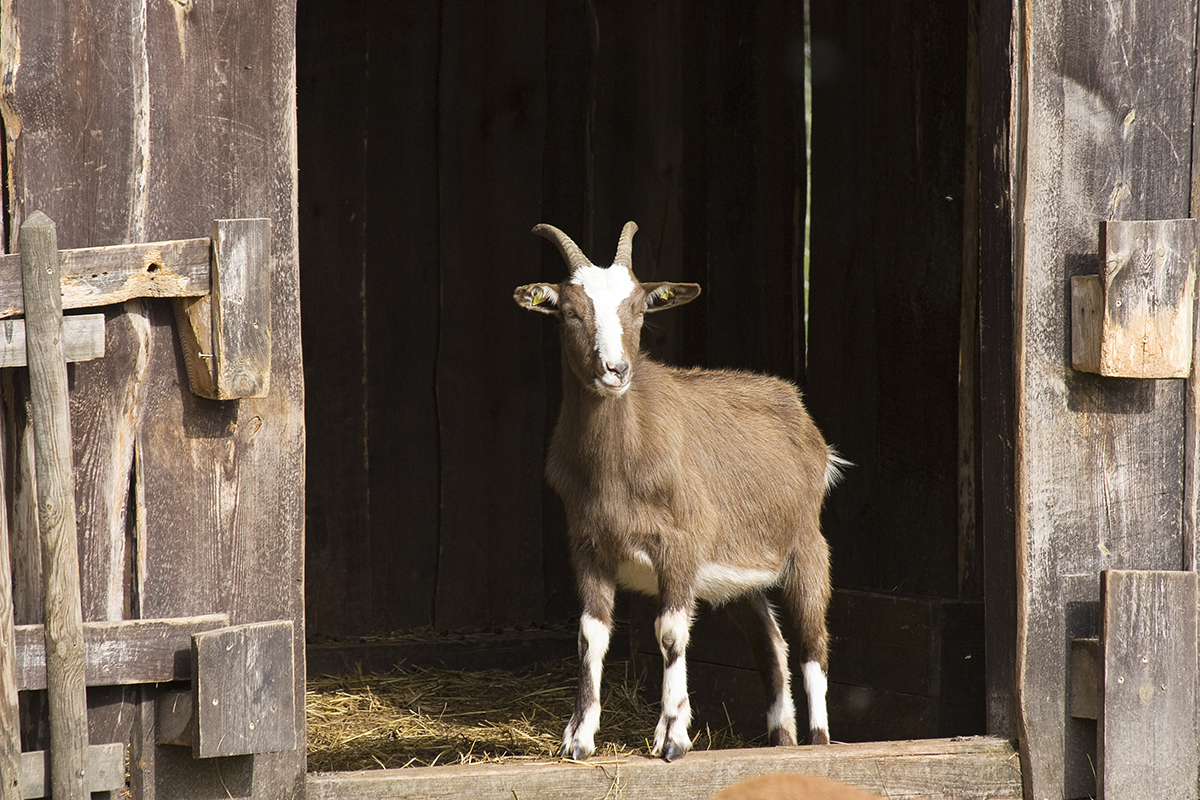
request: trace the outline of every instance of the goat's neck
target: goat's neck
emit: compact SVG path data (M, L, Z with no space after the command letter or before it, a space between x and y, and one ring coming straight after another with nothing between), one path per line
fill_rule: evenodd
M630 387L619 397L602 396L582 384L573 372L564 365L563 402L560 421L560 433L576 442L588 445L587 450L622 451L637 438L640 416L641 396L644 390L636 368Z

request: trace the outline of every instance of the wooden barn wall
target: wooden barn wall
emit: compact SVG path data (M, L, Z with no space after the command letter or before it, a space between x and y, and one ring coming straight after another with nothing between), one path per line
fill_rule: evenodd
M812 210L808 384L809 406L827 436L855 465L848 480L831 495L823 523L833 551L835 585L871 591L967 600L980 600L978 543L967 540L960 554L958 475L960 326L963 260L966 190L968 4L954 0L890 2L812 0Z
M0 4L3 131L5 135L5 252L15 248L15 233L28 214L40 209L56 222L60 249L208 236L213 218L268 217L272 218L272 389L267 399L215 403L190 393L169 300L132 301L107 309L105 358L72 366L69 370L84 620L178 617L226 611L235 624L287 618L296 622L296 691L303 697L303 578L304 432L295 203L294 6L290 0L233 0L217 3L13 1ZM304 751L198 761L186 750L153 744L154 687L91 689L89 721L92 743L133 741L133 792L139 797L290 796L301 788ZM40 621L40 590L23 370L5 374L6 479L17 576L17 623ZM45 744L31 728L26 750ZM303 731L303 703L298 703L296 725Z
M555 249L529 233L543 220L565 229L599 263L610 261L622 223L636 220L635 268L640 278L695 280L706 287L700 302L656 319L643 337L651 352L672 362L747 367L803 379L801 260L804 209L803 56L801 4L790 2L594 2L462 3L421 0L391 4L303 0L298 9L301 261L309 444L307 610L310 633L334 636L434 625L443 628L506 626L566 620L576 609L561 509L541 478L545 444L557 411L560 377L556 330L546 319L522 311L511 300L513 287L536 280L561 280L565 269Z
M1097 272L1100 221L1188 218L1193 176L1197 10L1195 2L1165 0L1154 3L1031 2L1019 8L1020 93L1013 98L1019 125L1014 172L1016 354L1016 504L1018 595L1017 683L1027 797L1076 797L1094 793L1095 724L1066 715L1067 645L1072 639L1098 635L1100 571L1107 569L1176 570L1192 568L1183 527L1185 381L1107 378L1071 370L1070 277Z

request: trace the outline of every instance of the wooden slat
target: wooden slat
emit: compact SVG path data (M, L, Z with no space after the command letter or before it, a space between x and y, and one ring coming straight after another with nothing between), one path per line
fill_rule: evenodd
M198 758L294 750L297 746L296 700L294 676L293 623L288 620L243 625L197 634L193 637L193 672L195 679L197 736L192 750Z
M230 618L225 613L185 618L92 622L85 622L83 628L85 647L85 678L87 686L126 685L166 682L191 678L191 638L194 633L208 631L228 626ZM18 688L23 691L46 688L46 664L42 625L21 625L16 627Z
M105 344L105 318L103 314L71 315L63 318L63 346L66 362L81 362L103 357ZM18 319L0 320L0 367L18 367L27 365L25 321Z
M1197 765L1200 749L1197 733L1197 573L1177 571L1109 571L1102 573L1103 625L1101 640L1100 677L1103 694L1098 722L1098 797L1102 800L1139 797L1166 800L1194 800L1197 796Z
M135 297L175 297L204 295L210 291L209 268L210 238L189 239L61 250L60 255L63 309L71 309L116 304ZM0 256L0 319L24 314L24 302L21 295L19 254Z
M0 800L20 800L20 789L13 776L19 775L21 764L21 738L16 657L17 649L15 638L12 569L10 550L10 532L8 504L0 491ZM7 458L0 452L0 486L6 486ZM7 451L8 436L2 435L7 426L7 419L0 426L0 451Z
M126 768L124 743L109 743L87 747L86 785L89 792L117 792L124 789ZM20 797L24 800L46 797L49 783L49 754L45 751L31 751L22 753L20 771Z
M84 649L66 365L62 343L62 318L58 250L54 224L41 212L32 213L21 227L21 264L26 313L27 344L35 450L39 527L42 539L45 616L45 637L50 724L52 793L56 798L86 800L87 705L84 678Z
M518 798L552 797L564 800L617 796L631 800L705 800L722 788L750 776L773 772L800 772L833 779L890 797L913 800L1018 800L1022 797L1017 759L1010 742L996 739L966 738L851 745L695 752L674 763L638 756L613 760L596 758L584 763L567 762L513 765L475 765L308 775L306 797L310 800L402 800L406 798L496 800Z

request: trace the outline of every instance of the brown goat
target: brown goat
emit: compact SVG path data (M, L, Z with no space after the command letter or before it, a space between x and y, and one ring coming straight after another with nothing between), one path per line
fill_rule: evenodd
M792 384L776 378L734 371L684 370L659 364L639 352L643 315L689 302L700 293L695 283L639 283L630 266L635 223L624 227L613 267L599 268L558 228L539 224L533 231L555 242L572 271L565 283L520 286L513 295L520 306L560 318L564 386L561 413L548 450L546 475L566 508L572 557L582 606L579 637L580 677L575 709L564 733L562 755L580 760L592 755L599 722L601 669L611 633L616 585L659 597L655 630L664 661L662 708L651 753L671 761L691 748L685 655L696 599L727 606L753 646L769 697L768 732L771 744L797 744L787 648L765 590L780 586L784 603L795 624L809 710L810 741L829 742L826 706L827 640L825 616L830 594L829 551L818 524L823 498L845 464L823 440Z

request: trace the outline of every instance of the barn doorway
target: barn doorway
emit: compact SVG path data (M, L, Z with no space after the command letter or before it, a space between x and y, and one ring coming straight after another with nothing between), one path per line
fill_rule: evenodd
M669 363L765 370L799 382L818 426L857 466L829 501L824 525L834 553L832 708L838 740L859 741L984 732L983 562L977 529L975 271L971 4L811 0L812 112L812 209L807 208L804 98L805 6L797 2L674 2L619 9L611 2L476 5L437 2L323 4L302 0L298 6L299 208L308 444L307 621L309 638L337 642L407 630L500 630L565 626L577 612L560 507L541 478L545 441L557 411L559 372L555 333L517 310L509 298L517 284L561 278L560 261L528 229L545 220L567 230L596 259L607 258L623 221L639 222L633 262L641 278L700 281L705 298L661 320L647 345ZM747 724L758 725L761 692L742 645L712 614L697 623L691 662L697 716L747 707ZM626 607L632 657L647 649L645 609ZM805 325L803 220L811 209L811 292ZM546 636L546 648L574 648L569 636Z

